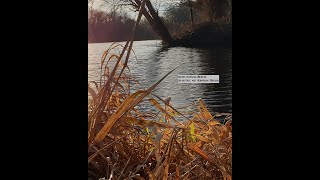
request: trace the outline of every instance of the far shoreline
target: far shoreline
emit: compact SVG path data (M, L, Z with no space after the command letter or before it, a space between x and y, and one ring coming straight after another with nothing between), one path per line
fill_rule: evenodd
M88 44L99 44L102 43L100 44L105 43L125 43L128 41L126 40L123 40L119 41L113 41L99 42L88 42ZM156 40L163 41L160 39L147 39L143 40L134 40L134 42L139 41L152 41Z

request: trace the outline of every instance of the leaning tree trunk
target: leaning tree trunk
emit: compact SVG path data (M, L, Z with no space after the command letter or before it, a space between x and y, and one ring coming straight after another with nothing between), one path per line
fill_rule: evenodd
M192 29L194 26L193 13L192 5L191 0L188 0L188 3L190 12L190 16L192 24Z
M144 9L143 14L146 18L150 24L153 30L159 35L162 40L164 44L166 44L170 46L174 45L174 41L168 30L165 26L162 21L158 15L155 11L152 5L149 0L147 0L146 3L147 9ZM136 4L139 6L141 5L141 1L139 0L135 0ZM149 11L146 10L148 9Z

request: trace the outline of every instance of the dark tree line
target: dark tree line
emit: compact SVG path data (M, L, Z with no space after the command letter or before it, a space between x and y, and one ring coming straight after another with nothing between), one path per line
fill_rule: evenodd
M168 8L164 17L164 21L168 29L173 36L185 31L186 29L190 29L194 25L202 24L215 23L232 24L232 7L231 0L193 0L195 1L187 0L182 0L175 5Z
M218 21L229 23L233 22L232 21L232 1L230 0L198 0L194 1L193 5L197 12L199 16L211 22Z
M171 35L175 35L189 29L194 25L200 24L205 22L212 23L220 22L229 24L232 23L232 9L231 0L182 0L179 2L175 3L169 7L163 17L159 17L158 14L153 7L150 1L147 2L145 11L143 11L144 19L140 22L135 36L135 40L158 39L159 37L170 44L173 40ZM130 18L123 10L119 11L119 7L125 6L134 11L138 10L140 6L141 0L104 0L104 2L114 9L108 12L89 8L88 25L88 42L101 42L126 41L134 24L135 20Z
M90 10L88 18L88 43L104 42L125 41L128 37L134 25L135 21L127 16L125 13L121 14L121 15L115 12L111 13L107 13L103 11L97 10ZM155 39L157 38L155 34L146 20L142 20L139 25L135 36L135 40L140 40Z

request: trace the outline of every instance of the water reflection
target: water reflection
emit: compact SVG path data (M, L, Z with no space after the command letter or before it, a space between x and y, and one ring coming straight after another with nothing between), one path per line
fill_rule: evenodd
M159 41L139 41L134 43L133 47L137 57L137 60L132 56L128 63L132 74L141 84L141 88L147 88L160 79L168 72L179 65L183 63L185 64L179 68L162 81L156 89L154 93L162 97L172 96L173 105L177 107L184 106L193 102L200 98L204 99L205 103L211 112L232 112L232 49L223 49L201 48L203 49L178 47L166 48L161 47ZM95 80L99 79L100 67L100 58L103 51L109 47L111 43L101 43L97 44L89 44L89 80ZM178 74L183 74L196 75L200 74L205 75L216 74L220 75L220 84L178 84Z

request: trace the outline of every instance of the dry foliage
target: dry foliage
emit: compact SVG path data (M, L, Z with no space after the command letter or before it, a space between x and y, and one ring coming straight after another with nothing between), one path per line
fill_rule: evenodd
M110 48L104 52L101 62L102 77L100 82L90 82L88 86L89 99L88 106L88 179L149 179L153 180L164 179L232 179L232 115L227 113L212 115L207 109L201 99L194 104L196 111L192 112L192 118L189 118L173 107L170 102L163 100L152 92L161 81L173 71L169 72L152 86L130 94L130 86L133 81L127 66L130 53L132 49L133 38L135 29L141 17L141 7L140 9L138 19L129 39L119 55L109 53L119 44L112 44ZM150 106L154 106L158 111L141 110L137 107L142 101L150 103ZM109 68L109 62L115 59L115 64L111 72ZM176 117L183 117L185 121L178 121ZM217 118L223 118L223 122Z

